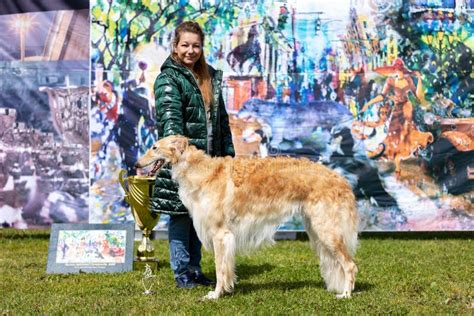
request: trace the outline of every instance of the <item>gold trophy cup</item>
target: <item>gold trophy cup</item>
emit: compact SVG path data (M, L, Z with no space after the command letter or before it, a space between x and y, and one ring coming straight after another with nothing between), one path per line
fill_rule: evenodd
M119 174L119 181L125 192L125 199L130 206L135 221L143 234L141 242L137 250L137 255L134 261L134 270L142 270L148 264L155 272L158 267L158 261L155 256L154 251L154 247L150 240L150 235L153 229L156 225L159 219L159 215L150 212L150 200L152 196L155 182L155 177L143 176L135 176L125 177L126 173L126 170L121 170Z

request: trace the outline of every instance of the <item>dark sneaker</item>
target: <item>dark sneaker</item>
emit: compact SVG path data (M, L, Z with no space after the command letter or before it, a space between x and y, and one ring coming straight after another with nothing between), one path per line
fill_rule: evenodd
M206 277L203 273L199 272L195 272L194 275L194 280L193 278L194 283L205 286L211 286L215 285L215 282Z
M177 288L193 288L197 286L198 284L195 282L193 277L189 274L184 274L180 276L175 278Z

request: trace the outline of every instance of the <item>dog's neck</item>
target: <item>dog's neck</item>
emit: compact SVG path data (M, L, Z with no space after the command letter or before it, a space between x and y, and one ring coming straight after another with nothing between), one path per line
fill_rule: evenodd
M210 160L212 160L212 158L206 154L202 150L198 150L195 146L189 146L180 156L175 164L172 165L172 174L174 179L181 185L198 185L199 179L205 177L208 173L212 171Z

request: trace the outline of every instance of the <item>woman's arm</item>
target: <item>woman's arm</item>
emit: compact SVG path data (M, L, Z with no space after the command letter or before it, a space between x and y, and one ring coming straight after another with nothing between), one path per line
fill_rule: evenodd
M370 106L376 103L380 102L384 100L384 96L381 94L380 94L375 97L367 102L363 107L360 112L362 113L366 111Z
M175 134L184 135L184 127L181 96L178 87L178 83L169 76L163 73L157 77L154 85L155 101L155 106L159 133L161 133L160 138Z
M418 71L416 71L415 74L417 78L417 82L416 89L414 88L414 84L412 78L411 81L412 89L423 108L425 108L429 105L425 98L425 94L423 88L421 73Z
M369 101L365 104L360 112L361 113L365 112L370 106L376 103L383 101L390 91L392 86L393 86L393 78L390 78L390 77L386 79L384 86L381 93Z

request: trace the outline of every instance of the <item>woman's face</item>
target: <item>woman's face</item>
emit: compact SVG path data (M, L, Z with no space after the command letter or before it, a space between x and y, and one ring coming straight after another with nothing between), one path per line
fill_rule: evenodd
M174 48L174 52L175 52L179 61L185 66L192 69L194 65L199 59L202 53L202 45L200 36L197 34L188 32L184 32L180 34L179 41Z

